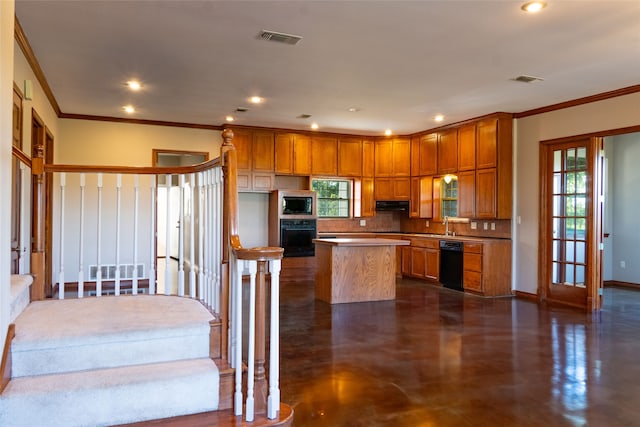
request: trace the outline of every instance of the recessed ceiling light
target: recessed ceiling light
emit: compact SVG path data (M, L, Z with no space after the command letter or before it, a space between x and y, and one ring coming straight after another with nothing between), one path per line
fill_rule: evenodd
M387 136L391 136L392 134L392 130L390 129L386 129L384 133Z
M233 116L226 116L225 120L228 122L233 122L235 120Z
M131 105L125 105L127 106L123 106L123 109L126 113L131 114L135 112L135 108Z
M141 89L141 84L139 81L135 80L131 80L126 83L129 89L133 91L137 91Z
M314 123L311 124L311 129L316 130L320 127L319 126L318 124L314 122Z
M360 110L359 108L355 107L352 107L348 108L348 111L351 112L359 112Z
M264 98L257 96L251 96L253 97L249 98L249 102L250 102L254 104L259 104L263 102L264 100Z
M524 11L530 13L534 13L538 12L544 8L546 7L547 3L544 1L531 1L522 5L521 8Z
M436 114L438 115L434 116L434 121L438 122L442 122L444 120L444 116L441 114Z

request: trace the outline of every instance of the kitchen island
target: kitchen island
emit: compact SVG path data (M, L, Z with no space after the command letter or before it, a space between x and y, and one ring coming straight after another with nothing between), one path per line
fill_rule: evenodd
M409 241L405 240L378 238L323 238L314 240L315 245L317 268L315 288L315 298L332 304L395 299L396 263L396 246L409 245Z

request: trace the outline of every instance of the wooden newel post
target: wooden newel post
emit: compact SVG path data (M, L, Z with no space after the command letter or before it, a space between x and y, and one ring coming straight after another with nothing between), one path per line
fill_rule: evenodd
M40 144L33 147L32 166L31 170L32 174L33 201L32 208L32 234L31 257L31 270L34 277L31 289L31 301L43 300L45 297L45 224L46 219L45 204L45 182L46 176L44 170L44 146Z
M229 345L228 341L229 315L229 293L230 283L229 260L230 238L230 227L229 220L230 214L228 208L231 196L237 205L236 170L235 148L232 143L233 133L230 129L225 129L222 133L223 143L221 147L221 157L224 181L223 198L224 202L222 224L222 243L221 247L222 251L221 280L220 313L222 329L221 338L221 357L227 360ZM233 188L229 188L232 184Z

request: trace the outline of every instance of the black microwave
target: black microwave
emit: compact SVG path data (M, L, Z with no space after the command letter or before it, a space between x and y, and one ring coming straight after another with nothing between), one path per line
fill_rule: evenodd
M309 196L283 196L282 201L283 204L282 209L282 214L287 215L313 215L313 198Z

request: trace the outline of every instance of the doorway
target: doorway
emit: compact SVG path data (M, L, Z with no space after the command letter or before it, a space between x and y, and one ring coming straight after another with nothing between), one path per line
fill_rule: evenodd
M541 267L539 288L538 293L543 300L573 306L587 310L597 310L601 308L602 283L602 261L601 250L603 246L602 225L604 189L603 184L604 154L602 138L592 137L541 144L541 226L540 235Z
M158 271L158 291L162 292L168 286L172 289L177 287L177 279L169 282L169 278L177 278L177 272L185 266L179 266L180 258L179 248L181 238L184 247L189 247L186 244L191 237L180 230L189 230L189 224L190 218L187 210L183 210L183 217L180 216L180 206L191 199L192 190L189 183L185 182L183 192L181 188L178 175L173 175L167 182L167 176L157 176L156 191L156 205L155 209L156 239L156 271ZM209 152L166 150L153 149L153 166L171 168L194 165L208 161L209 157Z

